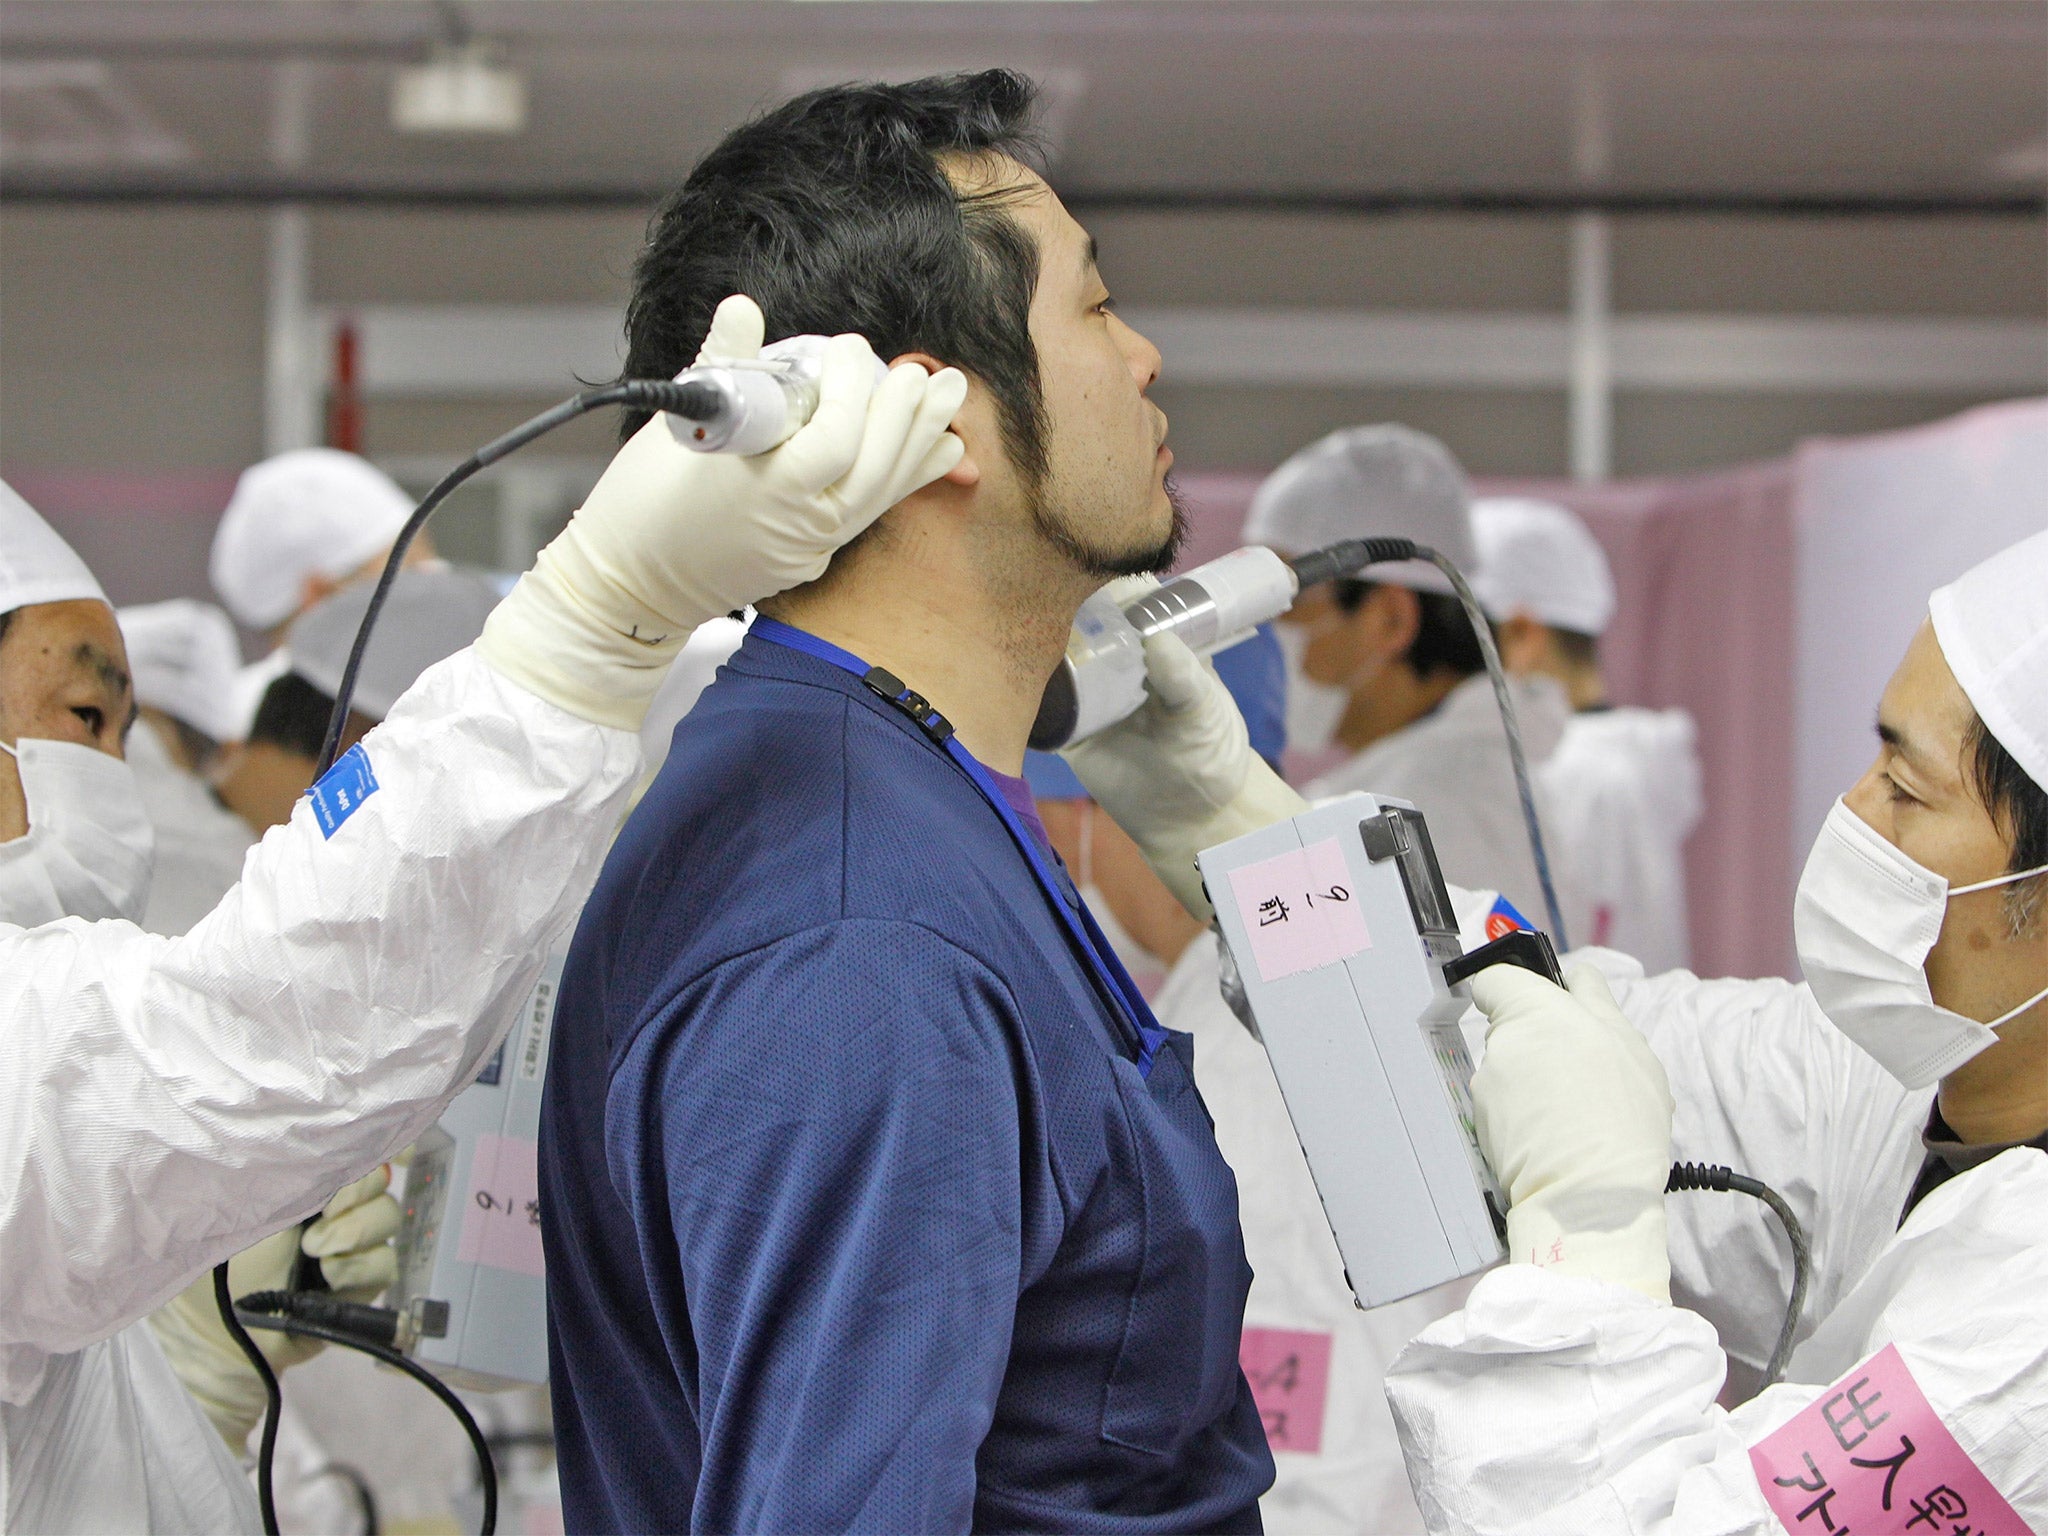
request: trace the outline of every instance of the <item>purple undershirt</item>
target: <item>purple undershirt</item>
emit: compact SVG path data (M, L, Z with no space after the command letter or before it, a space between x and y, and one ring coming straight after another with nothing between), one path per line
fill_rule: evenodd
M1037 809L1034 794L1027 780L998 772L984 764L984 769L1001 792L1006 802L1035 837L1041 849L1050 851L1051 847L1050 839Z

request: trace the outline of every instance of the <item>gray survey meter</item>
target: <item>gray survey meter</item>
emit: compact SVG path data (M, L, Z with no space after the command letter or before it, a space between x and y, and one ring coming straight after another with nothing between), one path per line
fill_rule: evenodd
M548 1375L545 1272L542 1253L537 1165L537 1133L549 1046L569 934L557 940L513 1027L473 1084L452 1100L437 1125L418 1140L407 1169L398 1250L400 1273L387 1304L401 1312L407 1353L456 1385L487 1389L546 1382Z
M1484 1269L1504 1258L1504 1199L1478 1148L1469 1089L1473 1064L1459 1023L1470 1000L1445 980L1445 967L1463 956L1457 924L1422 813L1408 802L1357 792L1201 853L1198 861L1221 931L1301 1144L1359 1306L1376 1307Z

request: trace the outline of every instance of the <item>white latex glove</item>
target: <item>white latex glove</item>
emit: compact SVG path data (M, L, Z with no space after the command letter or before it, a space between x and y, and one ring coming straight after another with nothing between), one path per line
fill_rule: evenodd
M397 1278L397 1260L391 1241L401 1226L402 1210L387 1192L389 1169L381 1167L337 1193L312 1225L284 1229L229 1260L230 1292L236 1297L285 1287L299 1251L320 1259L331 1289L345 1300L370 1303ZM220 1320L210 1270L148 1318L173 1370L232 1449L239 1453L266 1407L266 1394L255 1370ZM313 1358L325 1344L272 1330L249 1330L276 1373Z
M489 618L475 649L494 669L564 709L597 723L635 731L672 660L690 633L707 620L818 578L834 552L901 500L957 464L965 445L947 429L967 395L964 374L903 364L877 386L875 356L863 337L834 337L823 355L819 406L810 421L776 449L751 457L694 452L677 441L664 416L656 415L620 449L576 515ZM751 359L762 348L763 317L752 299L734 295L721 303L697 362Z
M1061 753L1096 801L1137 844L1156 873L1196 920L1206 923L1214 916L1194 861L1197 852L1304 811L1308 803L1251 750L1243 716L1213 668L1171 635L1155 635L1145 640L1147 702L1131 715ZM1139 595L1154 578L1129 578L1111 588L1121 597Z
M1518 966L1494 965L1471 980L1472 998L1488 1020L1485 1055L1471 1083L1478 1140L1511 1203L1507 1217L1509 1260L1624 1284L1666 1303L1670 1299L1664 1197L1670 1166L1673 1104L1663 1066L1617 1005L1598 970L1581 964L1568 971L1569 992Z

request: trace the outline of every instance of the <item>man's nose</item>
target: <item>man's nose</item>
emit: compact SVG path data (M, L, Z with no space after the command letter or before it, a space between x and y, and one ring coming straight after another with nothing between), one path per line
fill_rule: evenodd
M1113 313L1112 324L1119 328L1118 339L1134 378L1138 382L1141 392L1149 390L1160 376L1163 366L1163 357L1159 350L1148 338Z

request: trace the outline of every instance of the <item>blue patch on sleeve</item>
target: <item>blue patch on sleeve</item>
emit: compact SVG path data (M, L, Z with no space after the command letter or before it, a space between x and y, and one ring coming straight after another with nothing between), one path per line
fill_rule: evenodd
M330 838L380 786L363 747L357 744L341 755L329 770L306 791L325 838Z

